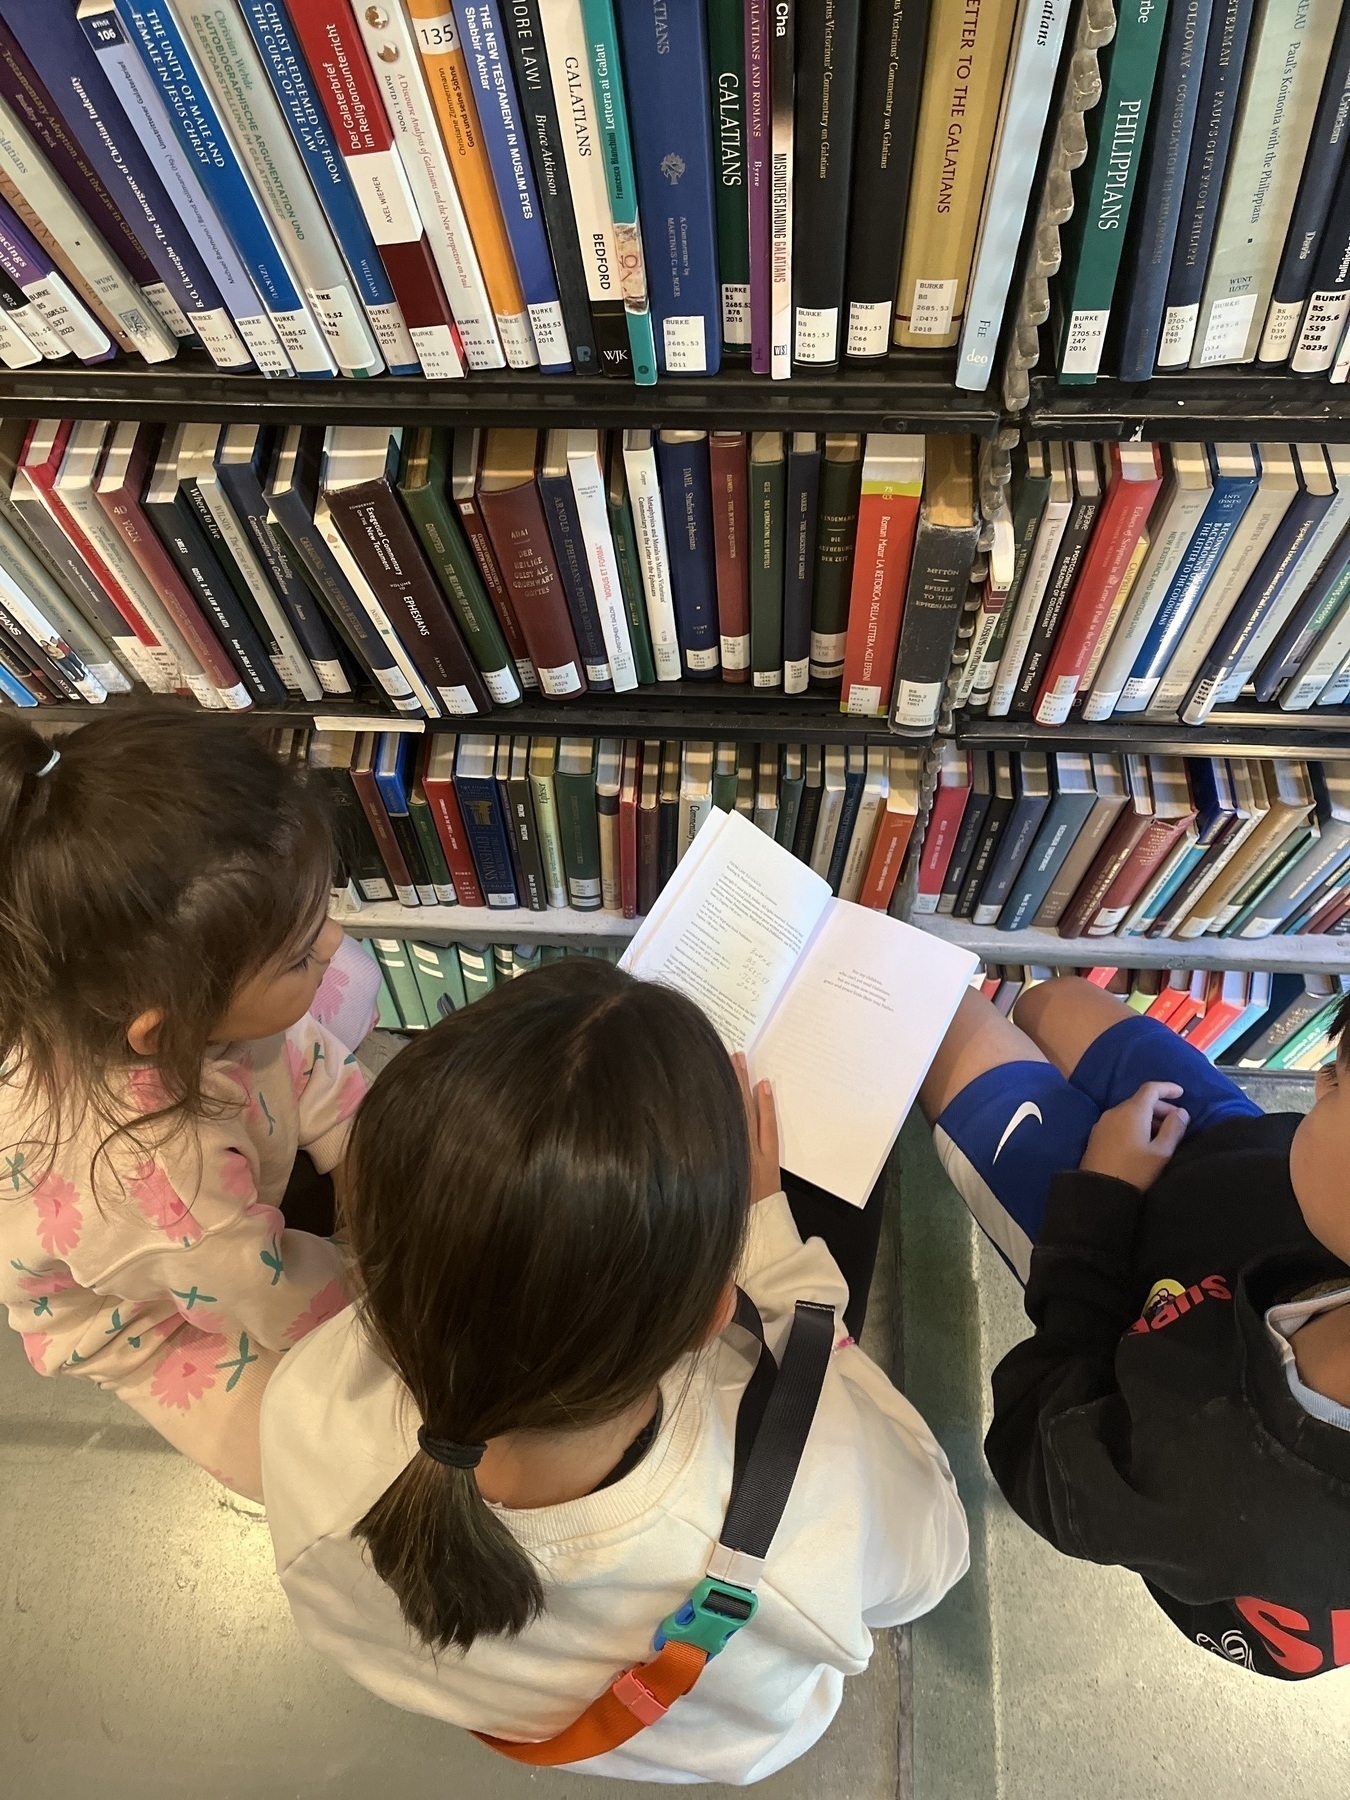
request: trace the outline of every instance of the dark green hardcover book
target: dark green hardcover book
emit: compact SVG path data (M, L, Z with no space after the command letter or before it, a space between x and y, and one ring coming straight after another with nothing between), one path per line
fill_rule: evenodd
M728 813L735 810L737 789L737 744L731 740L716 743L712 784L712 802L715 807Z
M515 665L478 573L477 566L455 518L447 490L453 435L448 429L413 428L405 433L397 480L401 500L425 550L430 567L464 633L467 647L483 674L485 684L495 705L517 705L522 697Z
M408 817L434 886L453 891L453 878L445 859L439 836L436 830L431 809L421 785L417 782L408 791Z
M404 949L419 990L429 1023L433 1025L466 1007L467 997L456 945L435 945L405 940Z
M707 19L713 141L713 158L723 347L734 354L747 354L750 345L749 256L745 100L745 0L708 0Z
M760 432L752 434L749 465L751 662L753 685L757 688L781 688L783 683L783 602L786 463L783 433Z
M616 430L611 436L608 448L607 508L639 685L650 685L657 681L636 539L628 496L626 472L623 457L623 433Z
M409 962L404 941L400 939L372 939L371 944L404 1028L411 1030L426 1029L429 1023L418 983Z
M483 998L492 991L496 984L496 962L491 946L458 945L462 979L464 983L467 1005Z
M779 806L775 837L778 843L790 849L794 843L797 824L801 809L805 778L805 746L801 744L784 744L783 749L779 788Z
M560 740L555 785L564 868L567 876L570 907L577 910L600 910L602 906L601 863L595 789L595 741L589 738L565 737Z
M815 577L812 598L810 657L810 682L815 686L838 689L842 679L862 468L862 439L858 433L831 433L826 436L821 466L817 516Z
M1061 384L1088 385L1097 380L1136 186L1143 157L1150 105L1168 10L1159 0L1120 0L1115 38L1099 53L1103 90L1101 103L1087 115L1088 154L1073 178L1075 201L1073 216L1067 227L1057 301L1056 365Z

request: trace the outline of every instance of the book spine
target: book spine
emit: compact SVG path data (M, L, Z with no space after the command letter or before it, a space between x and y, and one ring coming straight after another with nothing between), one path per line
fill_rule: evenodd
M769 0L745 0L745 23L747 186L751 364L753 373L770 374L772 323L771 268L771 154Z
M864 475L860 496L840 711L857 716L884 716L889 706L909 569L919 510L921 483L869 482Z
M884 810L880 817L868 864L858 896L858 903L873 910L885 912L890 905L913 833L916 818L913 813Z
M128 670L139 676L142 646L129 622L119 613L108 594L98 584L64 528L54 496L34 482L22 466L16 470L9 499L16 530L49 567L62 595L68 595L78 611L65 625L66 635L76 640L75 620L83 624L92 644L102 647L108 660L98 665L90 648L84 657L110 692L129 692L131 682L112 656L118 657Z
M980 888L972 919L977 926L995 925L1005 907L1013 886L1028 859L1036 835L1047 809L1047 799L1019 796L1000 838L997 853L992 859Z
M599 832L593 771L581 774L559 772L554 779L564 865L568 883L569 903L574 910L593 911L602 910L603 902Z
M1019 36L996 131L993 166L984 197L959 346L955 385L966 391L983 392L989 385L1056 77L1070 11L1069 0L1044 0L1043 5L1022 8ZM1202 0L1188 0L1198 8Z
M1190 360L1238 103L1254 0L1216 0L1201 74L1196 123L1179 206L1178 228L1167 285L1166 301L1156 359L1158 368L1185 367Z
M617 482L612 481L607 496L607 508L617 571L638 685L653 685L657 679L640 559L623 469L621 448L617 444L610 454L611 473L617 475Z
M566 874L564 864L554 774L531 773L530 788L544 871L547 905L554 909L566 908L569 904Z
M577 515L570 474L547 475L541 472L536 480L561 585L588 686L599 692L612 692L614 686L605 639Z
M835 687L842 681L845 660L851 585L857 534L862 464L860 455L834 461L827 453L822 462L817 525L817 558L813 584L809 679L818 686Z
M496 782L489 778L468 777L455 773L454 782L463 823L481 888L489 908L514 908L518 903L509 838Z
M1314 267L1310 293L1289 364L1296 374L1334 373L1350 303L1350 165L1343 165L1330 214L1326 222L1321 251Z
M116 347L101 325L72 290L18 216L4 200L0 198L0 269L22 296L19 306L10 298L7 305L16 326L45 347L52 346L57 357L73 352L85 365L106 361L116 356Z
M1012 931L1029 927L1097 802L1095 794L1059 794L1052 801L1034 841L1014 880L997 920L998 930Z
M817 524L821 459L819 450L789 448L786 475L783 628L783 684L786 695L804 694L809 686L811 658L813 595L817 558Z
M917 126L927 60L930 0L863 0L854 160L845 282L847 356L867 361L884 356L890 347L908 213Z
M793 266L793 194L795 110L795 54L796 0L774 0L771 13L769 39L770 139L770 372L772 379L788 379L791 374L793 343L792 276Z
M978 541L978 527L937 526L922 517L918 526L898 648L890 722L893 731L926 738L937 726L943 692Z
M716 676L721 660L707 439L672 444L658 438L657 455L673 603L685 677L705 680Z
M798 130L795 149L793 238L798 245L810 245L810 254L795 258L793 273L793 361L806 366L831 366L839 360L857 78L857 62L862 0L824 0L822 5L800 7L797 20Z
M504 584L507 588L543 693L553 699L585 692L586 683L539 496L532 483L507 492L491 494L480 491L478 498Z
M1110 935L1115 931L1156 870L1160 867L1190 822L1188 817L1182 820L1156 819L1149 821L1122 867L1117 870L1088 917L1084 934L1090 936Z
M505 795L507 819L520 876L521 899L530 911L544 911L547 905L545 878L528 776L511 776L506 782L497 784Z
M970 796L969 782L963 785L939 786L934 798L922 844L918 886L914 909L916 914L936 913L938 901L960 827L961 819Z
M566 337L571 347L571 359L579 374L594 374L599 368L596 336L588 304L587 282L566 161L563 128L555 102L555 91L541 23L539 0L512 0L505 24L525 133L557 283Z
M1213 9L1212 0L1180 0L1170 10L1156 89L1157 120L1151 131L1141 207L1142 228L1138 239L1133 277L1126 301L1118 358L1119 377L1125 380L1149 380L1153 374L1179 222L1189 152L1195 128L1205 54Z
M1141 816L1127 806L1081 881L1058 924L1058 934L1063 937L1086 936L1089 922L1095 918L1107 893L1128 863L1145 832L1151 828L1153 821L1146 816Z
M349 778L363 812L396 898L401 905L418 906L420 902L416 888L390 821L373 772L368 768L351 768Z
M750 670L750 614L748 552L749 505L745 433L716 431L709 436L709 453L721 668L723 681L736 684L748 682Z
M507 362L482 270L450 166L419 57L412 24L402 6L357 8L352 11L381 100L383 110L453 316L466 363L474 370L501 369Z
M646 249L647 278L659 367L665 375L715 373L720 365L721 334L714 201L708 50L702 6L654 9L649 0L619 0L616 9L622 30L623 70L632 118L634 162Z
M1340 8L1338 0L1267 0L1255 21L1244 74L1241 108L1231 149L1191 357L1193 369L1255 359L1294 203Z
M1012 613L1003 635L1003 647L989 694L988 713L991 718L1008 716L1045 595L1059 562L1060 552L1072 509L1069 503L1056 500L1048 502L1043 511L1015 602L1005 602L1004 610Z
M422 786L459 903L467 907L483 907L486 903L472 855L454 781L450 778L433 777L423 774Z
M1275 698L1281 687L1298 669L1309 651L1340 612L1350 596L1350 545L1342 541L1330 555L1257 669L1254 683L1258 702L1264 704Z
M92 0L82 0L77 17L101 67L108 87L160 180L190 242L221 298L234 327L259 370L266 376L290 377L294 371L262 301L199 178L180 147L164 101L115 10ZM221 338L222 353L229 341Z
M576 520L587 561L594 604L598 613L604 651L615 693L636 689L639 677L631 634L618 555L611 530L600 457L589 452L568 462Z
M654 448L624 450L624 460L650 629L657 682L680 680L682 661L675 615L661 496Z
M537 350L540 367L546 372L569 372L572 365L555 276L537 193L499 6L495 0L456 0L455 10L480 123Z
M118 0L118 15L163 105L180 147L228 233L293 368L299 376L326 378L336 374L336 365L243 170L175 18L165 5Z
M1311 289L1321 236L1327 221L1350 139L1350 14L1342 11L1296 200L1257 355L1261 363L1284 363L1296 343L1304 303Z
M363 306L381 358L393 374L420 374L420 360L346 165L331 132L316 83L281 0L239 0L262 67L274 91L277 109L284 117L351 278L355 296Z
M1088 117L1088 154L1075 184L1076 204L1067 239L1057 363L1060 383L1089 385L1096 381L1139 173L1167 10L1148 0L1126 0L1119 12L1116 36L1100 58L1106 68L1102 101Z
M522 696L513 660L478 574L477 568L443 496L429 483L421 486L400 488L403 503L438 582L457 619L493 703L496 707L518 704Z
M747 188L745 0L708 0L707 19L714 149L718 271L720 276L721 328L723 350L746 351L750 346L749 227Z
M590 50L579 0L537 0L552 79L554 101L562 135L562 144L601 372L620 379L633 380L632 358L613 221L604 166L604 152L590 67Z
M774 457L758 460L752 452L749 464L750 559L749 582L752 686L781 689L783 680L783 603L786 466L781 446Z

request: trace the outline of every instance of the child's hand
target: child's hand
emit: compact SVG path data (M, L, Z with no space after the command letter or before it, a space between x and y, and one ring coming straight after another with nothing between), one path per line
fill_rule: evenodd
M778 1192L782 1188L776 1115L771 1084L763 1080L752 1090L745 1056L738 1052L732 1059L745 1104L751 1152L751 1204Z
M1185 1091L1175 1083L1153 1082L1142 1085L1132 1098L1103 1113L1091 1132L1080 1169L1112 1176L1145 1191L1151 1186L1181 1143L1190 1120L1186 1110L1170 1103Z

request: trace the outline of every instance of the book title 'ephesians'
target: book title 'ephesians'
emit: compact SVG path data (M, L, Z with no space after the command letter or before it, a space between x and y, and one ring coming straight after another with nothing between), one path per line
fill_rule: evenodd
M956 82L950 102L942 169L939 184L936 211L940 216L951 213L961 143L970 93L970 86L979 22L981 0L965 0L955 70Z

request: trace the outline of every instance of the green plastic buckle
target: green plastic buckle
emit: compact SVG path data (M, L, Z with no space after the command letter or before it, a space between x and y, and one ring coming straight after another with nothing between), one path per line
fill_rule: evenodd
M753 1591L734 1584L705 1577L694 1589L683 1606L663 1621L654 1638L654 1648L658 1651L670 1640L689 1642L704 1650L709 1657L715 1656L737 1631L750 1621L758 1609L758 1597Z

